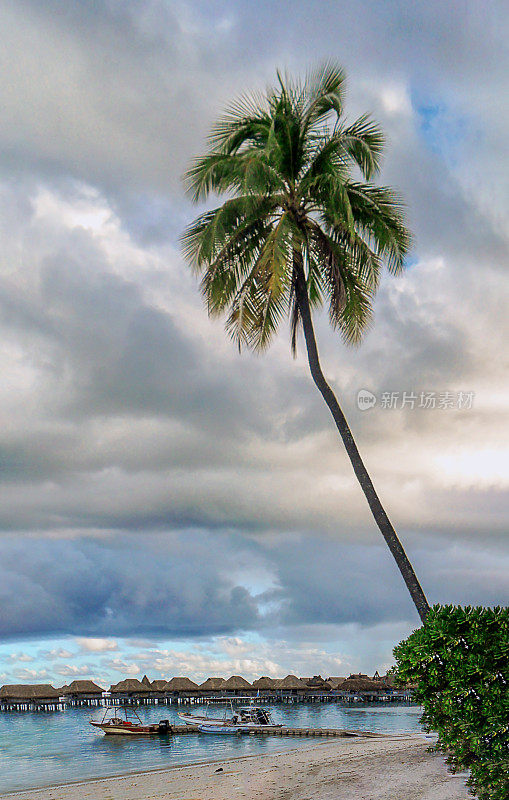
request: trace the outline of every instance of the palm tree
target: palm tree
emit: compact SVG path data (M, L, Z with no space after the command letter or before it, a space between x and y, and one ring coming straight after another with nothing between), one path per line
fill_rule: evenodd
M299 82L278 74L278 86L260 95L243 96L230 107L211 130L207 155L196 159L184 178L195 203L204 199L211 193L228 195L222 205L200 215L182 236L184 255L201 279L201 288L211 316L228 312L226 327L237 344L260 351L268 346L285 314L290 314L292 352L295 356L298 329L303 328L311 376L331 412L373 516L399 568L423 622L429 609L426 597L367 472L343 412L321 369L311 312L327 302L331 326L349 343L357 343L369 322L383 264L393 276L401 273L411 237L405 226L401 202L391 189L368 182L379 170L384 139L380 129L366 114L349 125L343 119L344 73L335 63L328 63Z

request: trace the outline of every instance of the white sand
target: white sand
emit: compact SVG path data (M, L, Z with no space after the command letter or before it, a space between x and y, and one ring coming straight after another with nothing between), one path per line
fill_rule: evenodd
M427 744L422 736L407 736L370 739L337 739L311 745L307 748L279 753L128 775L6 795L1 797L22 800L337 800L467 800L468 795L463 778L452 776L448 773L442 756L426 753ZM221 766L224 772L215 772Z

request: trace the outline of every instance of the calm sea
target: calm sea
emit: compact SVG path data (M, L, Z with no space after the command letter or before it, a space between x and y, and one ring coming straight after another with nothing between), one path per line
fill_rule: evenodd
M175 737L134 738L106 736L88 725L88 720L101 714L101 709L68 709L62 712L42 713L0 713L0 793L62 783L84 779L155 769L196 762L267 753L308 746L316 740L258 736L220 736L195 734ZM421 730L419 724L420 710L417 706L399 705L380 706L372 705L346 707L335 704L301 704L287 707L278 706L272 709L274 720L293 727L334 727L359 729L390 733L416 732ZM177 721L175 706L149 706L136 709L143 721L157 722L162 717Z

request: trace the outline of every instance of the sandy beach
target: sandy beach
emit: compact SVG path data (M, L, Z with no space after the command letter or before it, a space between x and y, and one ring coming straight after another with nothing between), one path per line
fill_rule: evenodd
M4 799L29 800L249 800L376 800L467 800L468 795L464 778L448 774L442 756L426 752L427 742L420 736L343 739L314 744L308 748L264 756L258 756L128 775L2 795Z

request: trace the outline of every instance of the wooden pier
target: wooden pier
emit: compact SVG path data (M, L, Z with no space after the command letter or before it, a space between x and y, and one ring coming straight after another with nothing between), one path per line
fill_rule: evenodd
M248 731L243 731L241 735L269 735L283 737L326 737L345 738L349 737L364 738L378 738L384 735L366 731L329 728L292 728L284 727L267 729L269 728L261 726L252 728ZM199 727L190 725L176 725L170 724L168 733L174 735L185 735L195 733L200 733Z

